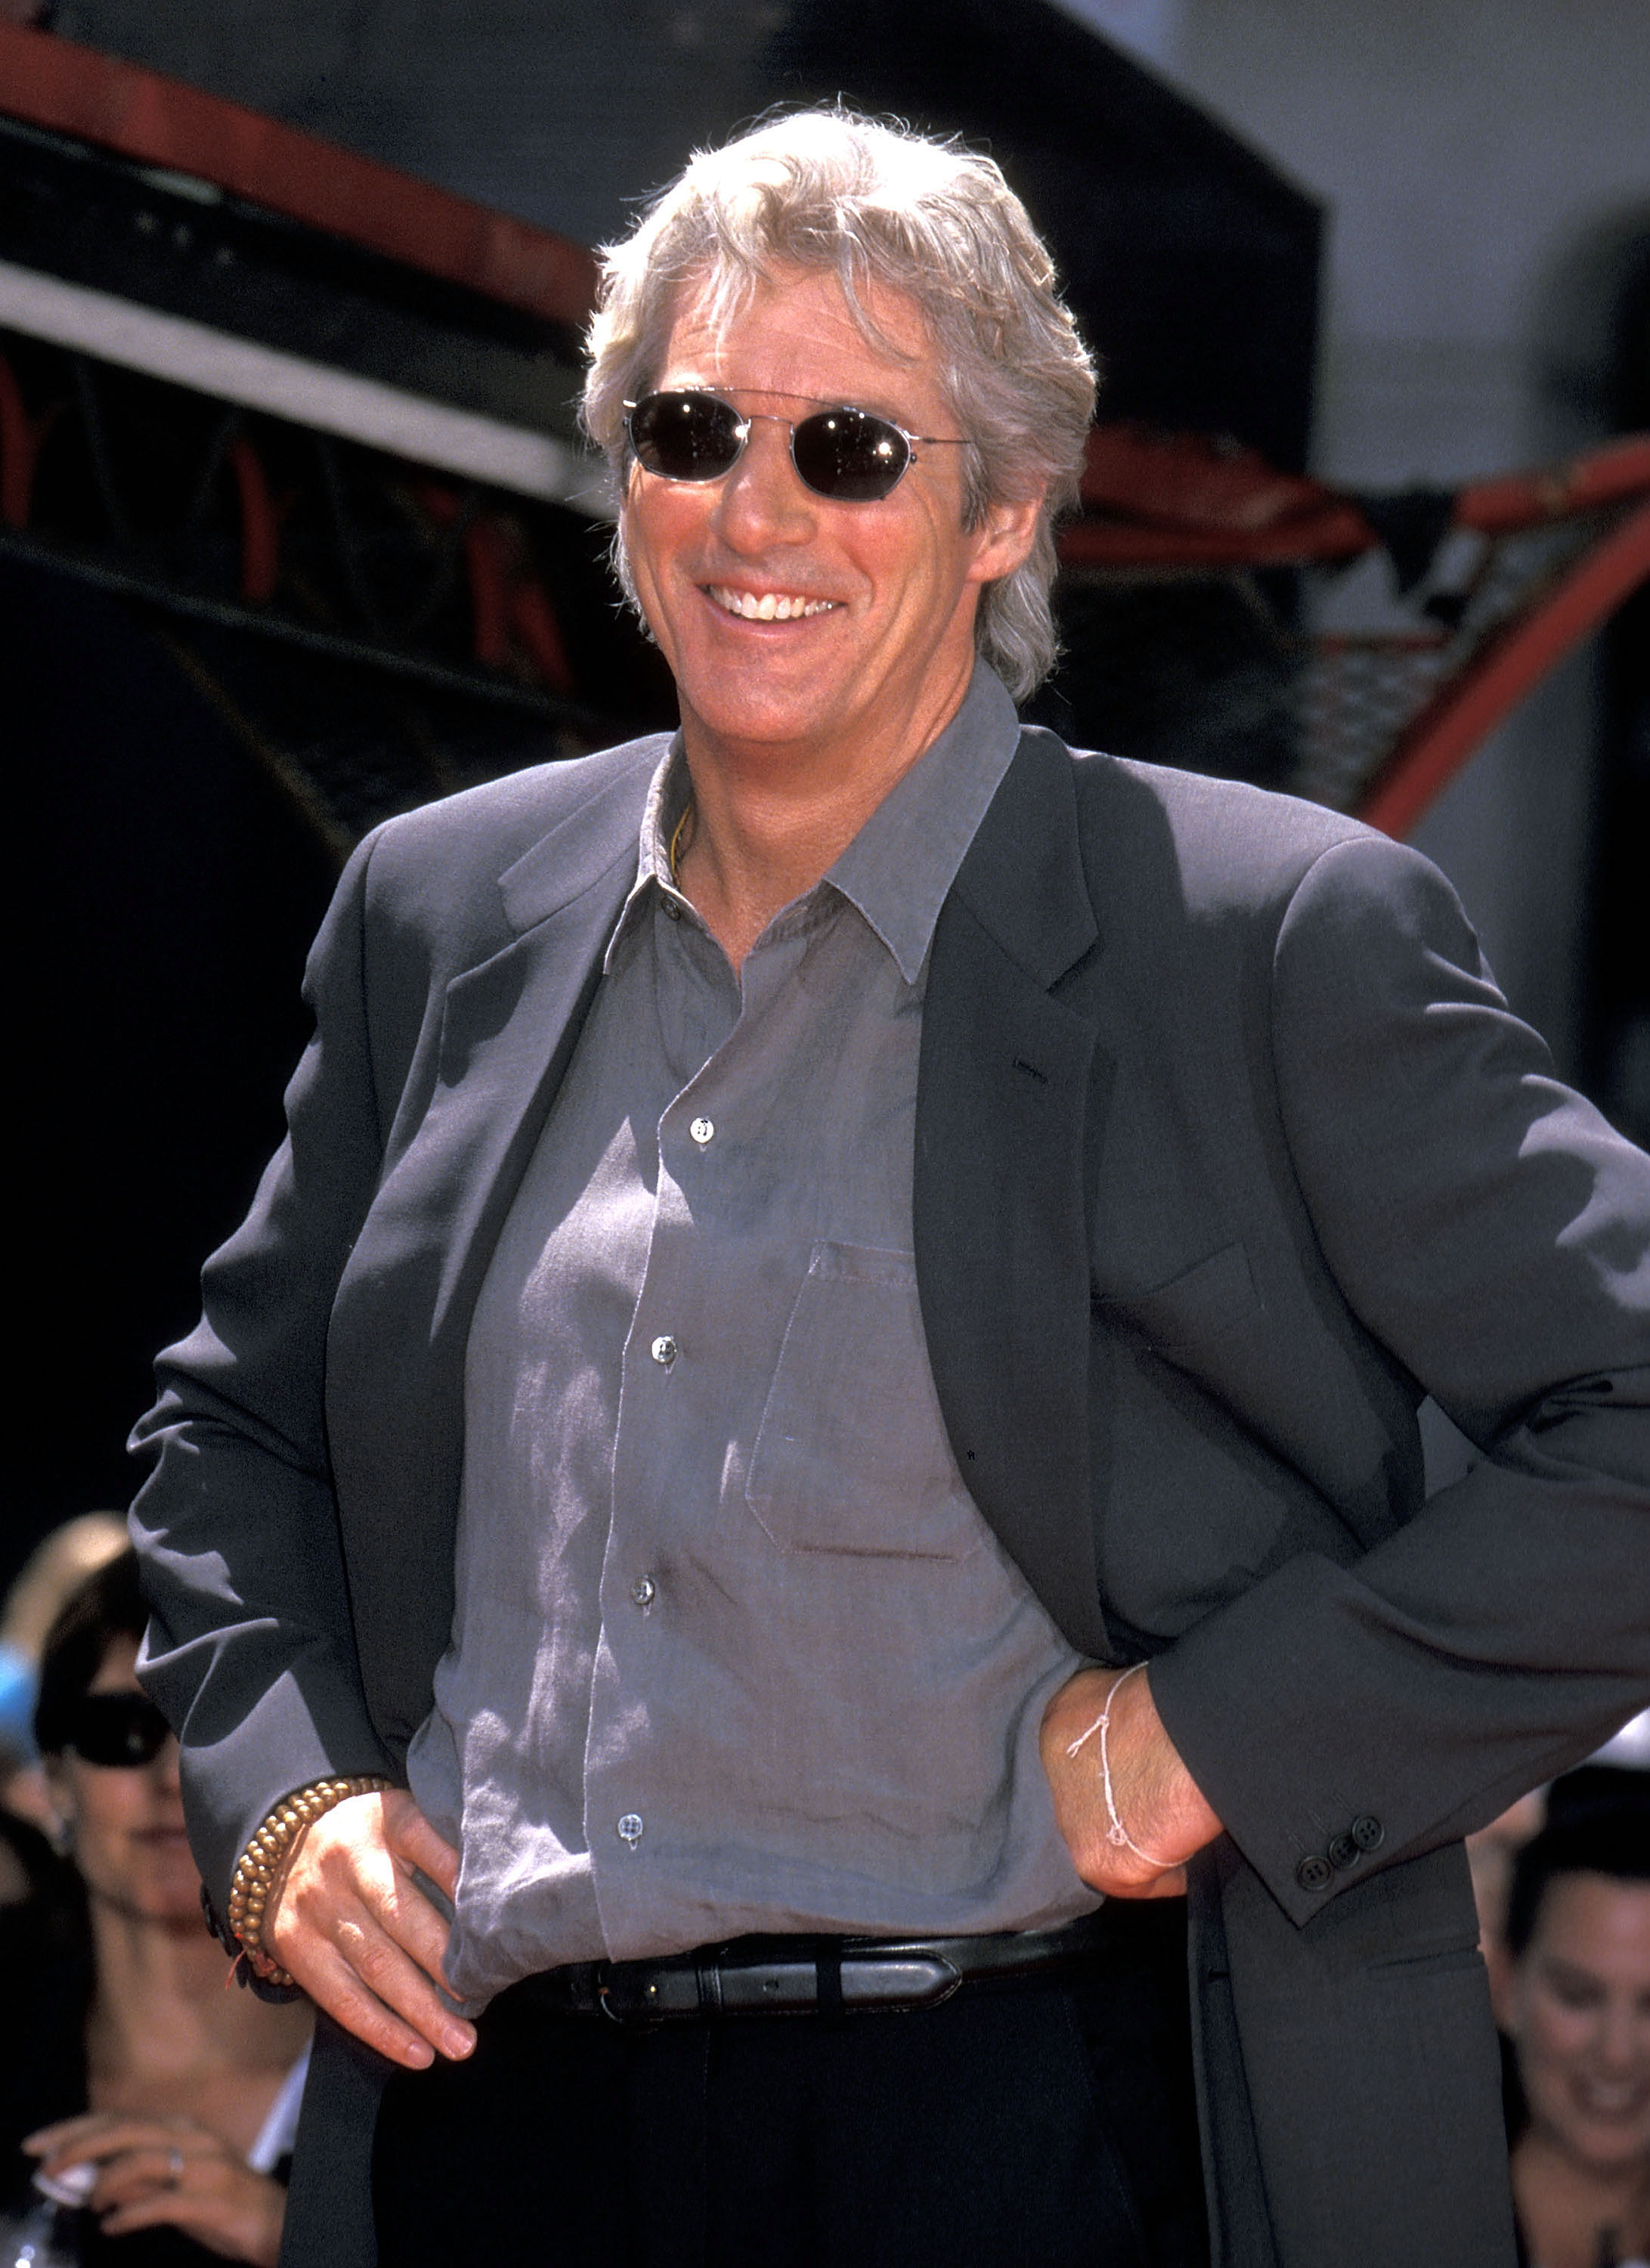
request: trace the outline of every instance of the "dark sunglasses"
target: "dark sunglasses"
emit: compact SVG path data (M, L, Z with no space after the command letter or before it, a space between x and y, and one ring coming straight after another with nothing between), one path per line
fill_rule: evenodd
M773 422L788 426L792 460L799 477L812 491L831 501L866 502L886 499L909 468L917 446L965 446L961 437L917 436L880 416L850 406L824 407L799 422L756 412L745 416L726 401L704 390L653 393L627 405L626 427L636 458L648 473L675 482L704 482L722 478L739 462L754 422Z
M139 1692L85 1693L72 1707L65 1719L66 1744L86 1762L102 1766L133 1768L149 1764L158 1753L172 1732L167 1719L152 1702Z

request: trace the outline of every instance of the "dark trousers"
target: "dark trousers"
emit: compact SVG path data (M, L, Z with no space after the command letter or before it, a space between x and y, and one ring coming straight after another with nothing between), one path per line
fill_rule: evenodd
M463 2262L563 2268L1205 2268L1207 2257L1191 2079L1182 1908L1167 1903L1107 1909L1118 1923L1078 1974L972 1984L930 2012L693 2020L636 2030L536 2006L531 1983L502 1994L481 2020L477 2051L468 2064L391 2077L373 2145L373 2187L381 2268L448 2268Z

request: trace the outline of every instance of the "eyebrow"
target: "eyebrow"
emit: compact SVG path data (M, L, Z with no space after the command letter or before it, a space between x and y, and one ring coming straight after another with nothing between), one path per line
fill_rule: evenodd
M663 393L702 392L729 400L737 394L807 403L814 409L825 410L851 409L882 418L905 431L901 412L879 405L875 398L856 398L842 393L829 397L817 397L784 389L762 388L703 379L683 379L667 384L660 382L654 390Z

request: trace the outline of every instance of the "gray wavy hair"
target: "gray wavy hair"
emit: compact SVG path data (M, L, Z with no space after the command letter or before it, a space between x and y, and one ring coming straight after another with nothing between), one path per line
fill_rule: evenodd
M890 287L914 301L924 316L945 393L966 438L965 526L978 526L990 503L1047 491L1032 551L1019 571L983 588L976 620L976 648L1019 701L1029 696L1053 665L1057 649L1050 600L1056 567L1052 522L1073 504L1095 393L1095 367L1057 291L1054 267L1023 206L990 158L839 108L802 110L770 121L719 150L699 152L624 240L603 249L600 292L587 338L591 359L582 411L586 430L622 481L629 466L623 406L652 387L683 286L705 286L712 320L731 323L760 285L785 268L833 272L869 342L891 353L863 306L867 283ZM637 602L620 530L613 558L626 594Z

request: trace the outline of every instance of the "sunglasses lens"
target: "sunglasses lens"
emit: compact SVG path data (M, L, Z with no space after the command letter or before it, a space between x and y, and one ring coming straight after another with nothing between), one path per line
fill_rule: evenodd
M648 394L630 412L627 422L631 445L638 460L648 472L674 482L703 482L721 477L737 460L743 445L742 422L731 405L706 394L683 392Z
M134 1693L89 1694L82 1698L74 1713L69 1745L86 1762L111 1767L136 1767L149 1763L159 1751L169 1734L170 1727L162 1712L146 1697Z
M800 422L795 428L792 453L799 474L807 485L823 497L840 501L876 501L888 497L910 464L910 448L899 428L866 412L849 408L821 412Z

